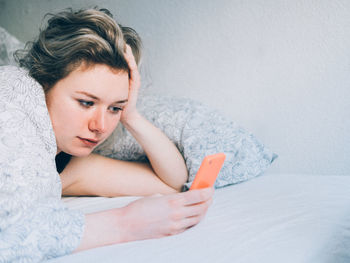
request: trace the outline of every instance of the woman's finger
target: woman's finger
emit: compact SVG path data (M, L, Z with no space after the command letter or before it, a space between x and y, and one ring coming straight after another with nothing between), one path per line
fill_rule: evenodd
M186 218L183 219L181 223L181 227L184 231L185 230L192 227L196 225L201 221L204 216L202 215L197 215L199 216L194 216Z
M182 193L184 200L184 205L188 205L189 206L198 203L204 202L211 198L213 196L214 192L214 188L210 187L212 188L208 188L197 190L192 190Z
M205 202L204 202L189 206L185 206L184 209L184 213L186 216L187 217L191 217L200 215L205 214L209 207L212 203L212 198L210 198L210 199Z
M124 55L125 58L127 62L130 69L130 70L134 70L137 69L137 64L133 55L131 47L128 45L126 45L126 51Z
M132 83L132 84L139 85L140 83L140 76L137 65L135 60L130 46L128 45L126 45L126 51L124 55L129 67L130 71L130 79Z

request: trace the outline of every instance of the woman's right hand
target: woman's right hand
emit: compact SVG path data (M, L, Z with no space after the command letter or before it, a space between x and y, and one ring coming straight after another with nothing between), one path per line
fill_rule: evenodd
M122 220L118 221L121 223L119 231L120 231L122 242L126 242L145 239L158 238L171 235L178 234L199 223L203 218L212 202L212 198L214 193L214 188L206 188L204 189L187 191L187 192L173 194L161 196L152 196L139 199L122 208Z

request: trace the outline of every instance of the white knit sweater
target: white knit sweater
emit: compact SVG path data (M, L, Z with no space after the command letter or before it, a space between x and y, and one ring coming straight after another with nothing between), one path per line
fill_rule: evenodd
M41 86L27 74L25 70L12 66L0 67L0 262L36 262L70 253L79 245L83 232L84 216L81 212L68 210L61 200L61 182L55 166L56 144L54 133L46 105L44 92Z

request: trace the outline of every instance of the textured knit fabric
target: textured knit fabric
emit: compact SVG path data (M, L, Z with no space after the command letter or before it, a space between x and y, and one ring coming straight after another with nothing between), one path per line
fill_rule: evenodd
M23 70L13 66L0 67L0 262L39 262L43 260L64 255L73 251L79 244L83 233L84 221L84 216L81 212L68 210L61 200L61 182L55 166L56 144L53 130L46 105L44 93L42 87Z

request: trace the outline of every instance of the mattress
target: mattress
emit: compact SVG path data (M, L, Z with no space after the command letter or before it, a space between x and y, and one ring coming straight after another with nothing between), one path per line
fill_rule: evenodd
M196 226L178 235L157 239L138 241L97 248L47 261L52 263L87 262L225 262L244 263L252 262L305 263L303 262L332 263L350 262L350 176L339 176L279 174L266 174L243 183L224 187L215 191L213 203L209 209L205 218ZM63 200L72 209L79 209L87 213L115 207L121 207L140 197L121 197L113 198L91 197L70 197Z

